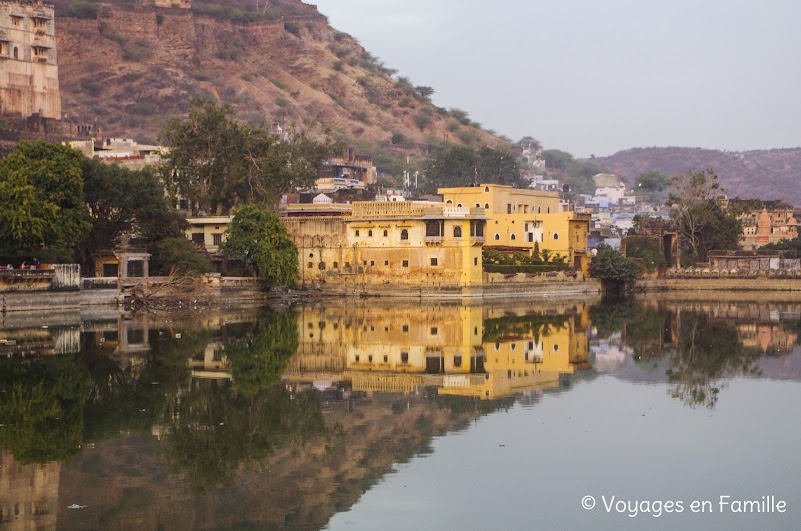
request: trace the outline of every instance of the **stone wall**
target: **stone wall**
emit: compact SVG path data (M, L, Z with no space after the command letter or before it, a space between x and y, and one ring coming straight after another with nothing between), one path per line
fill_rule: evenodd
M668 278L641 280L637 282L636 289L647 292L670 291L751 291L755 292L766 291L772 291L801 292L801 275L787 278L775 277L761 277L739 278L712 276L689 278Z

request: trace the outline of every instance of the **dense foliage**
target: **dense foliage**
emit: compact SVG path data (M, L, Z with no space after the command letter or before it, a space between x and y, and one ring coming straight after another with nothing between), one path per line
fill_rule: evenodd
M523 186L520 167L516 156L509 151L493 149L485 146L477 149L459 145L445 144L434 149L424 168L425 183L420 186L425 192L436 193L438 188L449 187L476 186L483 183L500 184L514 186Z
M299 134L282 141L263 127L243 124L235 121L231 106L219 106L214 102L195 99L187 119L175 117L169 120L160 139L170 147L166 165L170 174L167 179L174 192L188 198L194 212L209 215L228 214L238 205L251 203L269 207L276 205L282 194L297 188L306 188L312 185L319 174L319 167L328 152L336 148L334 144L317 142Z
M597 249L597 255L592 258L589 271L591 276L595 278L599 278L605 285L616 288L623 288L636 280L637 274L637 268L635 262L609 246L605 245L599 245Z
M264 279L272 286L294 286L298 276L298 250L278 216L274 211L247 204L235 210L233 220L229 228L228 236L222 247L223 252L228 256L242 259L249 266L255 269L258 276Z
M67 146L38 141L19 143L12 152L0 161L0 252L9 256L19 252L52 260L68 260L72 258L78 245L90 229L91 225L85 202L81 164L84 156Z

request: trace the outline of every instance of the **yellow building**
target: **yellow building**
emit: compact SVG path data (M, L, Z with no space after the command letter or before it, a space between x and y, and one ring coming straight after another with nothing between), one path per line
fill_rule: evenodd
M361 284L472 285L482 283L481 247L484 241L485 219L482 208L450 207L437 203L369 201L353 203L349 213L336 204L337 210L329 211L330 205L305 205L291 206L287 209L283 221L298 248L302 282L352 282Z
M453 205L457 207L482 206L488 219L485 246L508 250L531 252L536 242L541 250L549 250L552 255L561 255L571 268L588 272L590 258L587 245L591 215L573 212L562 212L558 193L524 189L517 189L503 185L483 184L477 187L442 188L437 191L442 195L446 205Z

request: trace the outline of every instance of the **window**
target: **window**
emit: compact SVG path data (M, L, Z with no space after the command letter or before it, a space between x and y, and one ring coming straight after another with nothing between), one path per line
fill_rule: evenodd
M558 233L554 233L553 235L553 239L558 241L559 237Z
M409 330L409 326L407 325L403 325L402 327L402 331L404 332L408 332Z
M373 235L372 230L369 230L368 233L368 237L372 237Z
M355 361L358 363L360 360L360 356L358 355L355 356Z
M360 236L360 231L358 230L355 231L355 236L358 237Z
M373 357L372 355L368 355L368 361L371 362L373 361Z
M453 201L450 199L449 198L446 202L447 207L448 206L452 205Z
M480 208L481 207L480 203L476 203L475 206L476 208Z
M389 261L384 261L384 266L389 266Z
M388 355L384 355L383 358L384 363L387 363L388 361Z
M401 352L401 362L405 364L406 363L408 363L408 352Z
M370 261L370 266L375 266L375 261Z
M528 233L528 242L533 242L534 240L534 234L532 233Z
M436 327L431 327L430 332L431 335L437 335L438 333L438 328Z
M408 231L407 229L403 229L401 232L400 239L403 240L408 240L409 238Z
M462 206L462 203L458 203L457 206L458 208L462 208L463 204Z
M541 207L537 207L539 208L537 210L538 214L541 213Z
M455 355L453 359L453 363L454 367L461 367L462 363L462 356L460 355Z
M516 239L516 235L515 234L511 234L510 238L514 241Z
M437 266L438 264L438 259L436 258L431 258L430 261L430 265L433 266Z
M487 185L484 189L485 194L486 193L489 193L490 190L488 186Z
M550 207L547 208L547 213L550 213Z
M462 231L461 227L457 226L453 228L453 234L454 238L461 238L462 236Z
M386 230L383 231L383 236L386 237L388 236L388 231Z
M307 268L309 269L313 269L313 262L308 262L307 264Z
M554 352L558 352L559 348L559 345L555 344L553 346L553 350Z
M321 271L326 269L326 265L325 262L320 262L318 265L318 267Z
M512 343L511 345L511 349L512 351L516 350L516 343Z
M507 214L511 214L512 212L512 206L511 204L507 204Z
M216 234L212 234L213 241L213 245L218 246L222 244L222 233L214 233Z
M402 263L402 267L404 268L408 268L409 266L409 261L407 260L403 260Z
M313 252L312 254L311 252L309 255L309 258L313 258L314 256Z
M523 213L526 214L528 213L528 209L529 209L528 205L524 205L523 208Z
M489 209L490 208L489 203L485 203L485 204L484 208L487 209Z
M332 265L333 270L334 269L338 269L338 262L334 261Z
M442 237L442 228L443 222L439 220L430 220L426 222L426 237Z
M13 54L13 56L15 60L18 59L18 48L16 47L14 47Z
M500 240L500 236L497 232L494 237L495 240L498 241Z
M474 259L474 266L478 266L478 259L476 256Z
M204 233L200 233L196 232L197 233L192 233L192 242L196 243L197 244L203 244L204 242Z

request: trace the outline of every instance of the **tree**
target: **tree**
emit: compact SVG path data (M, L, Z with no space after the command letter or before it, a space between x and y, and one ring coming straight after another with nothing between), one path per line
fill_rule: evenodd
M482 183L504 184L518 187L523 185L520 169L516 156L507 151L483 147L477 150L469 147L458 145L443 145L434 149L432 156L426 163L424 171L427 181L427 190L434 194L438 188L443 187L476 185Z
M160 265L171 274L186 275L191 275L209 273L213 271L214 269L206 254L196 251L191 242L186 238L182 236L163 238L155 244L155 255Z
M670 182L670 179L659 171L650 171L640 174L636 181L635 193L639 195L654 195L665 190Z
M634 282L637 276L637 270L634 261L626 257L622 254L611 247L603 244L598 246L596 255L591 261L589 270L590 276L601 280L607 290L616 291L621 291Z
M667 203L671 210L671 216L678 228L680 237L684 245L682 260L684 264L706 261L709 250L726 250L739 248L739 240L742 229L741 222L732 215L724 211L716 200L721 191L717 176L711 169L703 171L691 171L671 179L672 191L669 195Z
M163 263L157 250L158 243L167 238L182 238L187 223L181 216L171 210L167 199L164 194L164 186L160 177L148 169L133 171L114 164L107 164L95 159L83 159L82 164L85 197L92 221L92 228L82 243L81 249L85 266L90 263L92 254L98 250L112 248L121 234L128 233L155 255L156 262Z
M240 258L249 266L255 269L259 277L263 278L272 286L295 285L298 275L298 250L278 216L275 212L252 205L247 205L237 209L230 226L227 239L221 248L225 255Z
M48 259L57 260L71 260L79 243L92 226L85 205L81 164L83 157L81 153L67 146L39 141L35 142L22 142L7 156L0 161L0 246L6 252L45 252Z
M282 194L293 189L310 187L319 175L319 167L327 154L340 146L329 142L321 143L300 135L294 135L288 140L281 140L262 127L237 123L233 116L233 109L229 106L218 106L217 103L195 99L187 119L175 118L170 119L161 135L161 140L171 146L167 159L170 174L168 180L173 186L173 191L187 197L196 211L213 214L226 214L240 204L255 203L265 206L274 206Z

